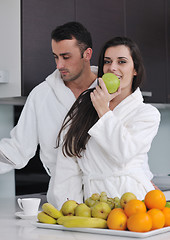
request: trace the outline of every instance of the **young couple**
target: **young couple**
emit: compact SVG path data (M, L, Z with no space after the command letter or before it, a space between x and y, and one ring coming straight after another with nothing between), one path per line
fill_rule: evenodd
M55 29L52 33L52 50L56 63L56 70L43 82L32 91L29 96L17 125L11 132L11 138L0 140L0 172L2 173L14 168L23 168L34 155L38 144L40 145L40 158L47 171L51 176L47 197L48 201L58 208L69 198L81 202L93 193L104 191L111 197L119 196L128 191L133 192L139 199L143 199L146 193L155 188L151 182L152 176L148 163L148 152L159 127L160 115L157 109L150 105L144 103L139 87L144 78L144 69L140 52L136 44L131 40L125 37L115 37L104 44L99 57L98 69L89 65L92 54L92 43L90 33L80 24L76 22L70 22ZM120 80L120 86L117 92L112 94L108 93L101 76L106 72L114 73ZM96 76L98 77L100 86L98 86Z

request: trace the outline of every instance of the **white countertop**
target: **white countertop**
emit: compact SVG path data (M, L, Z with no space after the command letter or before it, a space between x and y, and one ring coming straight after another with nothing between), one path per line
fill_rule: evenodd
M14 212L20 211L19 206L18 208L16 201L16 198L0 198L0 238L3 240L121 240L136 239L134 238L114 236L111 236L99 234L83 233L79 232L63 231L59 230L47 229L38 228L32 225L32 223L28 220L24 220L16 217ZM170 232L164 233L153 236L145 239L154 240L170 240ZM35 194L31 197L41 197L42 199L41 205L42 204L47 201L44 195L39 196ZM170 192L166 192L166 195L170 196ZM144 239L142 238L135 238L138 239Z

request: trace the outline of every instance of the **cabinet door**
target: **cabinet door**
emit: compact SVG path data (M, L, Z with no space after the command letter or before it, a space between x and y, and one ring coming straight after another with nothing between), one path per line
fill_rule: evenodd
M143 91L152 92L152 97L145 98L147 102L164 103L166 102L166 48L165 25L165 0L144 0L140 1L132 0L126 0L126 35L136 41L139 46L141 50L144 61L146 72L147 77L142 88Z
M167 0L166 4L167 14L167 87L168 85L167 92L167 102L170 103L170 0Z
M74 0L52 0L48 1L44 0L22 0L22 8L21 12L22 22L22 95L27 96L32 89L38 84L44 80L47 76L55 70L55 64L51 50L51 31L57 26L69 21L73 21L75 19L74 10Z
M93 55L91 63L97 65L98 63L98 58L100 50L103 44L108 40L116 36L124 35L124 0L92 0L94 1L89 0L83 1L85 0L77 0L76 3L76 20L84 24L91 33L93 40Z

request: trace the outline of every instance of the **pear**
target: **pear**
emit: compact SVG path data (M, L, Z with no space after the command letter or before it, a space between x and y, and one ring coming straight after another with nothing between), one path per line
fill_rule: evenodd
M131 192L127 192L125 193L121 196L120 203L121 207L124 208L125 204L131 200L133 199L137 199L137 197L135 196L136 195Z
M85 200L85 204L89 207L92 207L97 201L94 200L90 197Z
M87 217L91 217L91 208L86 205L85 203L82 203L78 205L75 209L75 216Z
M74 215L75 208L79 205L78 204L76 201L72 200L66 200L68 201L64 202L61 208L61 211L64 216L69 216L67 215L72 216Z
M107 219L109 212L110 214L111 209L109 205L105 202L97 202L92 208L92 217L98 218Z
M95 201L98 201L100 198L100 194L99 193L95 193L91 195L91 199Z

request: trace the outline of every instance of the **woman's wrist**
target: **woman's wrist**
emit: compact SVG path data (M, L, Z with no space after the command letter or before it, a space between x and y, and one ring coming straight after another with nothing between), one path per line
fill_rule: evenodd
M109 107L106 109L107 108L103 109L99 109L99 111L97 111L99 118L100 118L104 115L109 111L110 111Z

